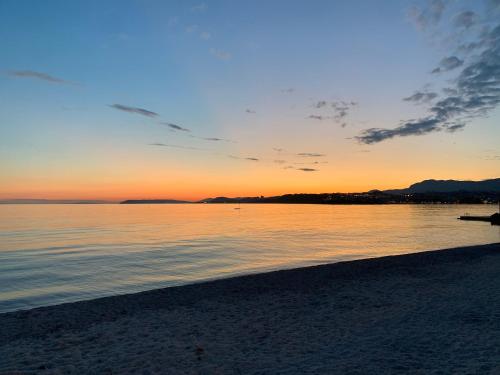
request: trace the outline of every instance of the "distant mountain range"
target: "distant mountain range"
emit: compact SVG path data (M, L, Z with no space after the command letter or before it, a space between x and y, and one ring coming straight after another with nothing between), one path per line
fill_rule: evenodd
M0 200L0 204L98 204L113 203L113 202L101 200L80 200L76 199L70 200L45 199L6 199L4 200Z
M252 197L238 197L234 198L224 197L207 198L196 202L168 199L137 199L121 201L120 204L175 204L198 203L268 203L341 204L375 204L398 203L474 203L497 202L500 198L500 178L478 181L440 180L426 180L413 184L406 189L376 190L358 193L333 193L311 194L289 194L267 197L262 196ZM113 203L108 201L96 200L60 200L38 199L9 199L7 200L0 200L0 204L90 204Z
M496 203L500 198L500 178L480 181L436 180L426 180L416 183L405 189L395 189L382 191L378 190L358 193L333 193L311 194L287 194L279 196L265 197L240 197L236 198L220 197L203 199L198 203L289 203L320 204L377 204L400 203Z
M437 180L431 179L416 183L405 189L401 189L385 190L386 193L393 194L424 193L435 193L464 192L500 192L500 178L495 179L491 179L480 181L470 181L448 180Z

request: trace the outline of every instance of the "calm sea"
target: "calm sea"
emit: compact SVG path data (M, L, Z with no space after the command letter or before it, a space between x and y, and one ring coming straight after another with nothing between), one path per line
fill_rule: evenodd
M16 310L144 290L242 274L347 260L413 252L466 245L500 242L500 229L487 223L458 221L456 217L466 212L487 216L496 210L496 206L480 205L381 205L377 206L301 205L241 205L241 209L229 204L199 205L0 205L0 312Z

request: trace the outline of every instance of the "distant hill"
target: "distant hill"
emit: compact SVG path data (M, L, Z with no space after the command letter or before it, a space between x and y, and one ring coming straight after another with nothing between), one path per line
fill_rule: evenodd
M224 197L206 198L196 203L273 203L296 204L373 204L416 203L496 203L500 198L500 178L481 181L432 180L426 180L412 185L406 189L396 189L383 191L373 190L367 192L351 193L294 194L288 194L277 196L238 197L234 198Z
M146 199L142 200L126 200L119 203L122 204L176 204L193 203L191 202L179 200L163 199L162 199Z
M500 178L495 179L491 179L480 181L470 181L448 180L433 180L435 179L426 180L416 183L405 189L399 189L387 190L383 192L390 194L429 193L442 193L465 192L475 193L480 192L485 192L500 193Z
M114 202L99 200L66 200L44 199L6 199L4 200L0 200L0 204L105 204L114 203Z
M340 193L302 194L287 194L276 196L232 197L226 197L222 196L204 199L196 202L170 199L131 199L120 202L120 204L172 204L205 203L211 204L224 203L267 203L290 204L367 204L422 203L497 203L500 199L500 178L478 181L438 180L426 180L413 184L405 189L394 189L382 191L378 190L373 190L366 192ZM11 199L7 200L0 200L0 204L89 204L114 203L97 200L59 200L37 199Z

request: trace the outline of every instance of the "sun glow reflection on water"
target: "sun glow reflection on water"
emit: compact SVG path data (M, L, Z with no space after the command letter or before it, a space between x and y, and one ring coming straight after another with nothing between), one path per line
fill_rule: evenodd
M496 206L478 205L302 205L245 204L235 211L235 205L184 204L180 205L0 205L0 312L138 291L242 274L354 259L406 253L458 246L500 242L500 229L483 222L462 222L455 219L465 212L486 216L495 211Z

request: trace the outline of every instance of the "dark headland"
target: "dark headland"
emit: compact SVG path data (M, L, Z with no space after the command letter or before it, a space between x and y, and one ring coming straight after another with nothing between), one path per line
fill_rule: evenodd
M41 308L0 315L0 373L19 374L231 374L380 374L384 373L497 374L500 370L500 243L340 263L253 275Z
M126 200L119 203L122 204L177 204L194 203L192 202L179 200L165 199L136 199L134 200Z
M250 197L222 197L208 198L195 202L180 201L163 199L124 200L121 204L154 204L177 203L263 203L296 204L395 204L428 203L457 204L468 204L497 203L500 199L500 178L480 181L434 180L426 180L412 185L405 189L382 190L373 190L366 192L347 193L295 194L289 194L266 197L262 196Z

